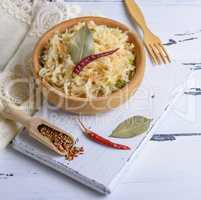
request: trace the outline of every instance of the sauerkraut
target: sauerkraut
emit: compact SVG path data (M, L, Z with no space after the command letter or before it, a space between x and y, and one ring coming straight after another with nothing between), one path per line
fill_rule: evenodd
M64 33L56 33L48 42L41 54L41 69L39 73L42 79L46 80L50 85L64 92L66 96L72 96L86 98L106 96L118 90L123 87L132 79L135 74L135 64L134 44L128 42L128 34L117 28L113 28L103 25L97 25L92 20L86 24L93 34L94 48L95 53L99 53L119 48L119 50L113 54L106 57L103 57L96 60L87 65L79 75L73 73L73 70L76 65L73 61L69 52L69 44L74 35L84 26L86 25L84 22L67 29Z

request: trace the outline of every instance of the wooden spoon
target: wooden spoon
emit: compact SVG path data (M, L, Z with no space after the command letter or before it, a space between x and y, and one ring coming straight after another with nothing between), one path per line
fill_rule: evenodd
M60 155L66 155L66 152L62 152L57 148L54 145L49 139L41 134L38 129L39 125L45 125L55 130L67 135L72 139L72 143L75 144L75 141L72 135L51 124L48 122L38 117L32 117L28 115L28 114L24 112L19 110L19 107L17 110L17 107L12 105L7 102L3 100L1 100L0 107L0 112L4 118L15 121L20 123L27 128L28 131L30 136L31 136L38 141L54 151Z

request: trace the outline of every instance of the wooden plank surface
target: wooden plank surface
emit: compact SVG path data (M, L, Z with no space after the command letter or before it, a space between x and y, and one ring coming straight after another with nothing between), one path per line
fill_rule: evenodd
M83 187L71 180L64 177L58 173L8 148L0 153L0 194L2 199L11 200L25 200L29 199L34 200L53 200L57 199L66 200L92 200L101 199L120 200L124 199L129 200L135 199L140 200L148 199L151 200L160 199L167 200L171 199L196 200L200 200L201 196L200 190L201 178L201 159L198 152L201 144L200 138L192 141L187 140L183 142L179 140L177 142L178 148L176 152L172 150L175 143L158 143L150 142L146 147L141 156L137 158L135 165L128 172L126 176L113 194L105 198ZM174 59L174 64L170 68L178 66L178 72L175 76L175 79L179 79L179 72L185 68L187 71L197 63L201 63L201 58L200 54L201 48L200 34L201 20L200 7L201 1L197 0L192 1L188 0L138 0L152 29L167 43L170 38L179 41L189 38L188 33L192 33L199 39L183 42L177 42L177 44L167 47ZM73 1L74 5L79 3L86 11L92 10L99 11L105 15L124 22L132 26L127 16L122 1ZM155 115L157 116L161 113L163 106L157 102L154 106ZM153 66L147 66L150 73L157 73L159 69L156 67L154 72L149 69ZM168 74L169 69L163 66L164 74ZM157 85L153 85L154 91L157 91ZM166 76L173 77L175 74L170 74ZM176 34L184 34L184 36L176 36ZM190 64L184 66L182 63ZM148 83L152 84L152 79ZM184 149L189 149L188 153ZM160 91L157 95L160 95Z

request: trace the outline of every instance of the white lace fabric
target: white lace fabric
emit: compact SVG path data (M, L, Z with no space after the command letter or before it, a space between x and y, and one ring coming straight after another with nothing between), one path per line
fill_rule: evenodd
M25 23L30 24L31 24L32 16L32 1L30 0L1 0L0 3L0 7L4 9L7 13L11 15L17 19Z
M40 35L56 24L66 19L72 18L80 15L80 7L78 6L70 5L61 1L57 2L48 2L44 0L35 0L34 4L29 0L0 0L0 9L7 13L9 20L11 17L29 26L30 24L30 29L27 33L20 45L13 57L9 61L5 68L4 72L0 73L0 98L4 98L9 102L16 105L22 110L29 113L32 113L34 109L34 83L31 71L31 56L33 48ZM13 138L22 126L11 121L7 120L0 116L0 149L4 148ZM6 35L0 35L1 38L5 37L7 40L9 34L4 32L2 33ZM3 54L4 53L0 52L0 59ZM13 33L10 32L11 38ZM4 24L4 25L6 29L6 24Z
M68 19L79 16L81 11L79 6L66 4L67 3L61 3L60 1L58 2L53 2L55 3L49 2L45 2L41 3L42 5L39 10L38 10L35 18L32 24L31 28L29 32L29 35L38 37L40 36L49 29L58 23L66 19Z

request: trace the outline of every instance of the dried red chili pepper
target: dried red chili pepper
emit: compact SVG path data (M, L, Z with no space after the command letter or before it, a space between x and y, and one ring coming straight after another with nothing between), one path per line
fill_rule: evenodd
M79 74L83 69L85 66L97 59L103 57L108 56L114 53L120 49L118 47L117 49L109 51L96 54L93 54L86 57L81 60L75 67L73 71L75 73L79 75Z
M113 148L121 150L130 150L130 147L129 147L125 145L114 143L111 141L107 139L106 139L94 132L85 127L83 123L82 123L79 118L78 120L84 134L90 139L100 144Z

